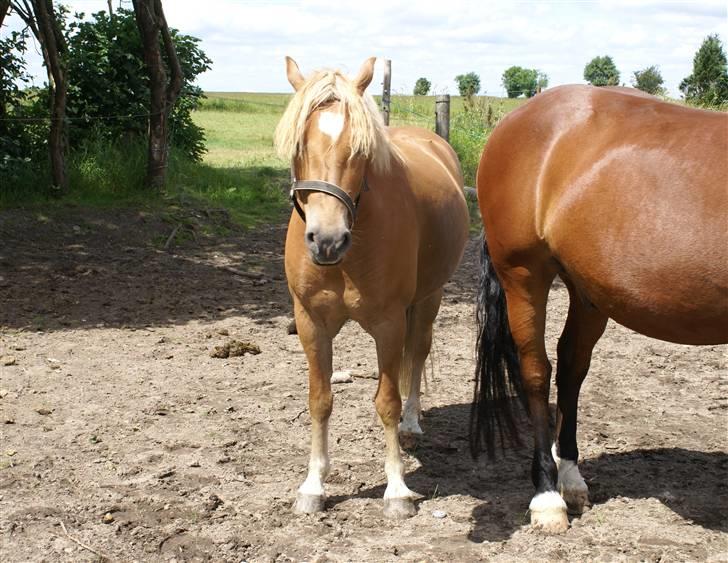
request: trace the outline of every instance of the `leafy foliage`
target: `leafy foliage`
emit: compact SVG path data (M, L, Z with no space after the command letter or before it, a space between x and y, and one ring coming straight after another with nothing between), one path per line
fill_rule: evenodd
M684 79L679 87L688 102L706 106L717 106L728 102L728 67L723 46L717 34L707 36L693 60L693 73Z
M22 87L30 82L23 56L26 50L27 32L12 32L8 37L0 38L0 172L11 176L18 172L18 168L23 165L43 149L43 136L37 137L37 129L28 125L33 122L24 121L32 118L32 108L26 103L27 99Z
M586 65L584 71L584 79L591 84L595 86L615 86L619 84L620 78L620 74L615 64L610 56L597 56Z
M653 65L644 69L640 70L634 72L634 77L632 81L634 87L650 94L656 95L665 93L663 86L664 80L657 66Z
M458 85L460 95L464 97L469 98L478 93L480 89L480 77L474 72L470 72L463 75L456 75L455 80Z
M517 66L513 66L505 70L502 77L502 83L506 91L509 98L516 98L523 94L526 97L532 97L537 92L539 87L544 89L548 84L548 78L546 74L541 72L536 69L528 69Z
M424 96L428 94L431 87L431 83L426 77L422 77L417 79L413 92L414 95L419 95Z
M149 97L148 77L144 62L142 46L133 11L121 8L112 16L105 12L94 13L91 20L83 21L83 14L77 14L75 20L69 24L67 33L69 90L68 116L75 119L70 134L72 147L77 146L87 139L107 138L110 142L123 137L142 136L146 134ZM171 33L183 72L183 84L180 96L170 114L171 144L193 160L200 160L205 151L203 130L192 122L191 113L199 104L204 92L194 84L195 78L210 67L210 60L199 47L199 40L172 29Z

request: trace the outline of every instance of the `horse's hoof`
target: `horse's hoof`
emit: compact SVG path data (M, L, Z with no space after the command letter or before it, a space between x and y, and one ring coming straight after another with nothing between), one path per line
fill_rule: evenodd
M410 433L399 433L399 439L401 448L408 450L415 448L418 442L419 435L414 434Z
M315 495L298 493L294 507L295 512L300 513L311 514L323 511L325 504L325 496L321 495Z
M389 518L394 519L403 519L411 517L416 514L416 509L413 500L409 498L391 498L389 499L384 499L384 515Z
M531 510L531 524L533 528L549 534L561 534L568 530L569 524L567 513L565 509L552 508L544 510Z
M584 488L578 488L562 489L562 497L566 503L568 512L570 514L579 515L588 510L590 506L588 494L588 490L585 486Z
M399 424L398 430L400 437L405 436L411 436L415 438L423 435L424 433L420 426L417 422L412 422L404 421Z

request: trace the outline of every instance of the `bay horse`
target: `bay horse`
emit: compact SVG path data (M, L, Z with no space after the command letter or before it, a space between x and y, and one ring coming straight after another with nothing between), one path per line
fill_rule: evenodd
M478 335L475 397L471 414L471 448L475 455L484 445L492 457L496 435L519 439L511 398L519 394L529 413L535 438L532 477L536 492L530 504L532 526L557 533L568 528L567 509L580 514L588 500L588 488L577 468L577 404L581 385L589 368L593 348L603 332L609 318L643 335L672 342L697 345L728 343L728 114L682 107L626 88L606 89L584 86L564 86L545 91L505 117L493 132L484 149L477 174L477 190L485 237L478 309ZM544 343L546 304L551 283L558 274L568 289L570 301L565 327L558 343L556 442L552 444L548 405L551 370Z
M441 302L442 289L460 261L468 235L469 216L463 193L463 179L457 155L445 141L428 130L411 127L386 128L374 101L365 91L373 76L375 58L369 58L351 80L338 71L322 70L305 79L293 59L286 57L287 78L296 91L277 127L275 141L280 154L292 162L293 183L291 195L295 208L290 217L285 246L285 270L293 303L297 331L309 364L309 410L311 418L311 451L307 477L298 490L294 510L307 514L325 509L324 482L329 472L328 423L332 408L332 340L346 321L351 318L375 339L380 375L374 403L383 427L386 442L384 514L396 518L415 514L413 494L404 483L398 429L402 412L400 385L409 391L400 430L419 434L420 377L431 346L432 326Z

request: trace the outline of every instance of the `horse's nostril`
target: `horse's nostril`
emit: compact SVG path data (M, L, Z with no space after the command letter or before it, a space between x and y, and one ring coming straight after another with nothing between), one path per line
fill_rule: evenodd
M306 241L309 243L313 243L314 241L314 234L312 231L308 231L307 233L306 231Z
M347 232L345 232L343 237L341 247L344 248L348 248L350 244L351 240L351 234L348 230Z

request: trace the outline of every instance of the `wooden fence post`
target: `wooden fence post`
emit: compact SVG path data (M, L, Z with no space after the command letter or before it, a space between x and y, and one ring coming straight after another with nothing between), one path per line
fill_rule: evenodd
M450 95L446 94L447 95L439 95L435 97L436 111L436 126L435 130L436 134L440 136L449 142L450 102Z
M389 125L391 95L391 60L385 59L384 63L385 63L383 84L382 105L383 118L385 125Z

